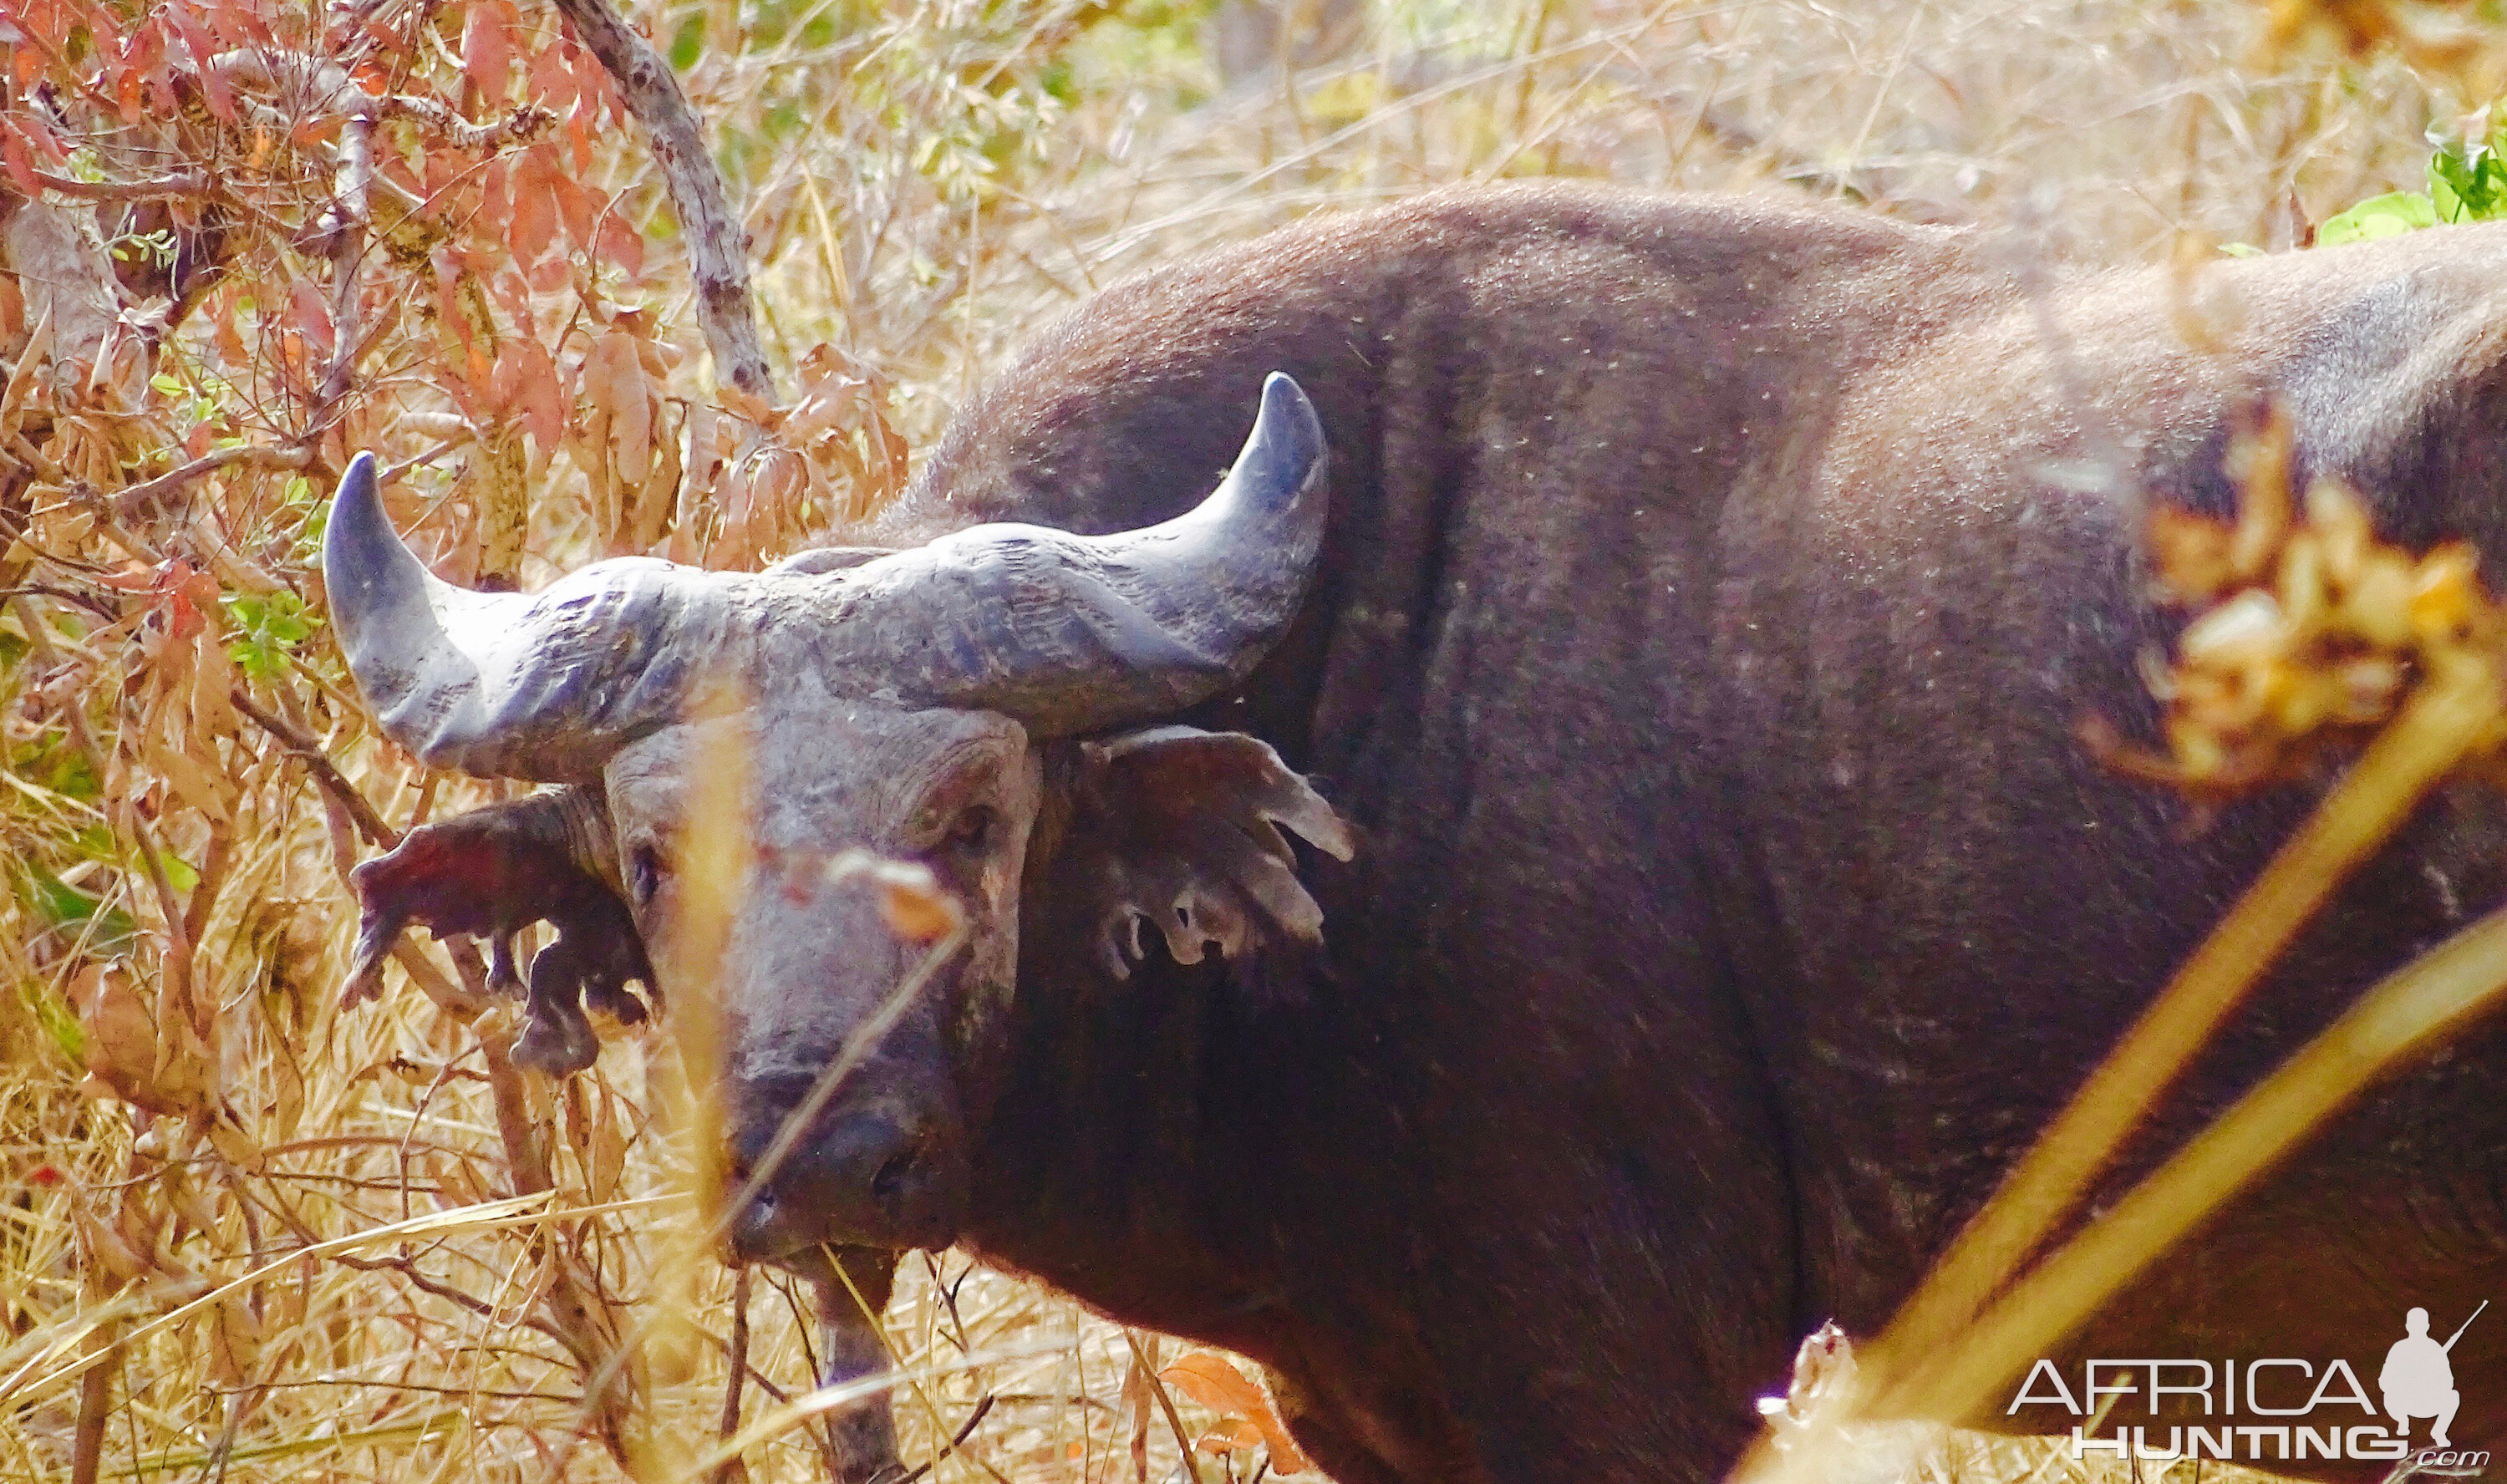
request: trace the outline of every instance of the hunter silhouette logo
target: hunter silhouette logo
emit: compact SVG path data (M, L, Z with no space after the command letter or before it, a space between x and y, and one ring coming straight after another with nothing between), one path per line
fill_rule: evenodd
M2451 1446L2448 1430L2459 1407L2460 1395L2454 1386L2450 1351L2488 1304L2486 1298L2442 1346L2428 1335L2429 1316L2424 1308L2413 1307L2406 1316L2406 1336L2391 1345L2379 1377L2387 1415L2395 1421L2398 1430L2407 1438L2414 1419L2433 1419L2431 1444L2440 1450Z
M2431 1334L2427 1309L2412 1307L2374 1378L2378 1396L2372 1398L2364 1367L2341 1356L2235 1357L2092 1357L2080 1361L2077 1385L2051 1358L2038 1359L2006 1409L2015 1418L2046 1406L2071 1416L2070 1452L2075 1461L2096 1453L2136 1464L2216 1460L2269 1468L2313 1461L2378 1462L2404 1466L2397 1474L2478 1477L2489 1468L2489 1450L2456 1448L2450 1435L2461 1403L2451 1352L2490 1304L2485 1298L2442 1343ZM2426 1443L2413 1441L2414 1423L2431 1424Z

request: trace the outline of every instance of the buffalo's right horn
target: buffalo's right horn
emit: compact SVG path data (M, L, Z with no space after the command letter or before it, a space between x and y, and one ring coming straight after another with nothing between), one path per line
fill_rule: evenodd
M1241 680L1281 637L1300 606L1320 551L1326 516L1325 433L1310 401L1291 378L1275 372L1266 380L1256 420L1234 465L1217 490L1185 514L1152 526L1100 537L1006 522L970 527L846 572L841 616L828 650L888 676L896 691L938 705L984 707L1015 716L1041 735L1067 735L1176 711Z
M339 486L324 536L323 568L333 623L352 672L388 735L429 765L542 781L591 782L617 748L676 719L699 673L745 648L749 628L739 590L755 577L708 573L649 559L618 559L587 566L535 595L474 593L436 579L396 535L382 506L374 457L360 452Z

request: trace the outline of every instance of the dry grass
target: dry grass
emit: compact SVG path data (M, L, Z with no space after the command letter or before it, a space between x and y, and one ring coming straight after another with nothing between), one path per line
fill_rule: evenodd
M0 1476L67 1477L84 1416L105 1477L527 1479L619 1469L582 1431L586 1384L629 1339L620 1450L650 1477L679 1479L721 1427L732 1277L687 1251L697 1224L685 1082L667 1035L617 1035L595 1071L561 1087L512 1073L495 1047L509 1010L475 1011L434 949L432 996L395 977L380 1004L337 1010L354 911L338 873L371 846L272 730L220 707L243 619L199 595L208 627L184 633L162 588L145 602L115 575L186 557L225 595L310 592L287 469L239 464L200 481L190 504L88 520L44 478L8 487L45 556L0 560L0 705L10 770L0 779ZM2284 245L2303 222L2418 176L2424 127L2453 107L2392 58L2255 60L2257 12L2237 4L2089 1L1381 0L1349 49L1295 75L1217 76L1193 14L1094 22L1078 0L824 0L777 8L704 1L642 18L666 44L699 24L712 43L685 75L747 205L769 347L792 379L810 351L870 398L806 452L815 493L738 532L680 506L681 555L741 561L806 540L876 494L881 418L924 448L981 373L1027 328L1121 273L1317 210L1507 174L1583 173L1656 187L1779 189L1860 199L1911 217L2009 228L2026 252L2156 256L2193 239ZM1080 1309L954 1255L907 1261L887 1328L914 1380L895 1396L906 1458L930 1459L982 1407L983 1421L932 1471L943 1484L1100 1480L1175 1476L1181 1448L1135 1386L1131 1342ZM425 463L410 484L450 560L491 566L500 491L529 476L521 572L527 583L619 543L637 499L603 450L499 443L429 389L421 331L394 325L342 434ZM376 739L317 634L243 688L290 731L318 745L389 827L490 797L482 786L427 778ZM182 401L139 376L122 406L58 411L50 459L84 438L111 444L95 482L125 489L190 426ZM2033 1445L1912 1432L1868 1459L1877 1478L2051 1481L2089 1477ZM806 1301L767 1279L749 1303L750 1423L810 1384ZM686 410L712 408L702 361L645 356L673 469L700 464ZM667 250L667 222L643 154L603 141L588 176ZM647 271L637 341L693 346L683 280L664 249ZM803 1426L746 1451L752 1479L814 1478L819 1460ZM307 262L276 251L238 267L272 298ZM287 398L255 382L247 425L288 426ZM1215 1417L1179 1396L1183 1430L1199 1437ZM713 492L733 504L764 487L726 476ZM91 899L45 898L33 873ZM1246 1473L1253 1451L1201 1464Z

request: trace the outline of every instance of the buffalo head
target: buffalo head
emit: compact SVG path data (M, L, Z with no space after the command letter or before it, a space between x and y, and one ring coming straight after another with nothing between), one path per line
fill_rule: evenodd
M1048 851L1082 842L1047 868L1079 873L1078 898L1095 902L1103 962L1119 976L1144 951L1139 924L1151 921L1183 962L1213 942L1237 953L1268 931L1312 940L1321 923L1274 820L1345 858L1349 844L1332 813L1258 741L1151 724L1242 679L1281 635L1302 601L1324 527L1323 430L1299 387L1274 375L1241 456L1217 491L1185 515L1143 529L1096 538L1021 525L980 525L891 554L811 555L758 574L711 573L640 558L600 562L532 595L469 593L434 578L400 542L381 507L371 457L359 457L344 480L325 537L324 565L337 634L386 732L429 764L604 791L624 894L663 983L718 1009L733 1169L756 1160L805 1102L815 1114L732 1227L734 1249L751 1257L795 1258L824 1241L940 1247L953 1240L964 1207L973 1141L1002 1084L1024 886ZM728 924L720 956L698 967L677 953L690 813L708 806L708 775L728 766L745 779L741 861ZM923 944L891 928L866 874L837 867L864 857L926 869L962 908L963 930L935 970ZM876 1017L877 1042L832 1092L811 1097L822 1074ZM892 1019L880 1013L918 971L923 986Z

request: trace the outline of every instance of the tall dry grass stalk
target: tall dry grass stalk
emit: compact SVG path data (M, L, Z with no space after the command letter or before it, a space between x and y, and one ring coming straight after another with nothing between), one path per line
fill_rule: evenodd
M254 6L208 6L217 87L33 98L21 70L0 90L12 228L0 288L0 1153L11 1194L0 1206L0 1477L694 1478L811 1479L822 1468L808 1299L769 1274L742 1289L708 1256L708 1027L690 1008L612 1042L594 1071L555 1085L504 1061L514 1011L487 995L476 954L406 944L377 1003L341 1007L354 911L344 874L412 826L497 797L497 788L426 774L378 737L322 633L310 525L346 452L381 451L399 521L451 576L527 585L612 551L750 565L872 511L1009 342L1115 276L1301 215L1463 180L1562 172L1664 188L1781 189L2011 233L2025 253L2162 255L2188 241L2278 244L2350 199L2417 178L2424 127L2460 107L2387 55L2258 57L2255 11L2234 3L1400 0L1309 8L1326 29L1221 47L1255 0L1102 7L1084 0L677 0L635 17L675 61L742 202L779 402L724 393L708 380L672 223L646 152L564 56L552 12L514 0L376 3L350 27L307 31L274 8L277 47L216 30ZM953 1255L909 1258L888 1315L905 1456L946 1484L1231 1474L1269 1466L1249 1403L1176 1351ZM2001 1444L1925 1437L1892 1465L1925 1477L2062 1478L2070 1468ZM97 57L18 45L11 62L93 73ZM58 9L14 0L0 18L44 37ZM196 45L179 27L163 35L168 79ZM340 75L272 60L288 51L350 63ZM157 10L111 11L135 35Z

